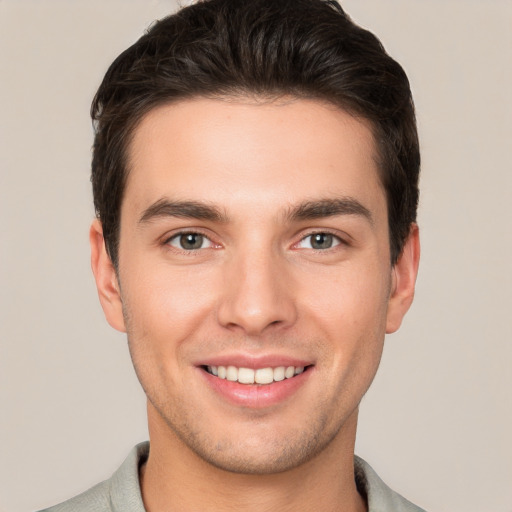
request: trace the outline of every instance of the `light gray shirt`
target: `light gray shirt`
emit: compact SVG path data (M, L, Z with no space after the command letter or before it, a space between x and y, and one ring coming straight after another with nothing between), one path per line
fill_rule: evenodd
M40 512L145 512L139 484L139 468L147 459L149 452L149 441L138 445L132 450L124 462L111 478L95 486L89 490L63 503ZM425 512L424 510L414 505L388 487L368 464L356 456L355 461L355 470L356 480L359 492L367 497L368 512Z

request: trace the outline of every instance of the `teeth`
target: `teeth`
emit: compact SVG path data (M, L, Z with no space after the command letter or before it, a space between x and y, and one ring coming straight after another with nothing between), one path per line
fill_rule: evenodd
M286 367L282 366L274 368L269 367L257 369L244 368L240 368L231 365L227 366L208 366L207 371L214 376L234 382L237 381L243 384L269 384L275 381L276 382L291 378L304 372L304 367L298 367L290 366Z
M232 366L228 366L226 370L226 379L233 382L238 380L238 370L236 367Z
M273 380L276 381L281 381L285 379L285 367L278 367L273 370Z
M255 371L252 369L244 368L240 368L238 371L238 382L245 384L253 384L255 381Z
M295 374L295 367L291 366L290 366L286 368L285 373L285 378L288 378L286 379L293 377Z
M255 382L258 384L268 384L274 381L273 375L274 373L272 368L264 368L262 369L257 369L255 372Z

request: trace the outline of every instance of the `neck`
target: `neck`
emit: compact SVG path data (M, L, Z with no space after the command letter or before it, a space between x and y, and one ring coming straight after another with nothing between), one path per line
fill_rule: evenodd
M343 510L347 512L365 512L366 506L365 501L359 494L355 485L353 455L357 417L357 410L352 414L338 434L324 450L312 459L301 465L290 470L274 474L246 474L234 473L220 469L203 460L185 445L162 421L157 412L148 405L151 447L148 461L140 470L141 489L146 512L193 511L216 512L236 510L255 511L279 510L285 512L300 510L306 512Z

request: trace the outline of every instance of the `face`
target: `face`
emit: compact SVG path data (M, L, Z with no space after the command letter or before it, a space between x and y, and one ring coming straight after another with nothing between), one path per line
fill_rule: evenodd
M209 463L233 472L271 473L296 467L318 456L330 444L354 435L357 406L372 380L379 364L385 332L395 331L411 301L417 262L417 236L412 236L399 263L392 269L390 262L386 201L375 163L375 148L369 125L336 108L313 101L300 100L265 103L196 99L160 107L147 114L137 129L129 151L130 170L122 206L118 276L105 253L99 223L92 227L93 267L106 317L115 328L127 331L132 359L148 399L150 428L180 442L182 447Z

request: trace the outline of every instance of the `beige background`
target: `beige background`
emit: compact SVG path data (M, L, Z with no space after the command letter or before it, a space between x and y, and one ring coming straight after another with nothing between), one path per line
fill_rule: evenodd
M512 2L503 0L346 0L342 3L357 22L374 30L409 73L416 99L423 152L422 201L420 214L423 254L416 301L400 333L389 337L377 379L362 404L357 452L370 462L389 485L432 512L512 512L512 275L510 264L512 249L511 207L512 187ZM139 0L112 1L0 0L0 438L0 512L28 511L58 502L109 476L135 443L146 438L144 398L134 375L123 336L110 329L102 317L89 268L87 230L93 214L88 173L92 132L88 115L90 100L107 66L117 54L138 37L150 22L174 9L173 1Z

